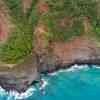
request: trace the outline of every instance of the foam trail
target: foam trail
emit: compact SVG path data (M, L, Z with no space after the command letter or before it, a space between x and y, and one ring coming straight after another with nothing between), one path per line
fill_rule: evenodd
M18 100L25 99L33 95L34 93L35 90L36 92L36 88L34 87L30 87L26 92L19 94L18 92L14 94L15 98L15 100L18 99Z
M68 72L78 70L82 69L89 68L88 65L78 65L76 64L71 67L67 69L66 67L66 69L62 69L56 72L50 73L47 75L53 76L57 75L59 72Z
M45 89L45 88L48 84L47 80L43 79L40 79L44 82L43 83L39 89L42 90L40 89Z
M33 95L33 94L36 90L37 89L33 86L31 87L27 90L28 91L21 93L16 92L18 91L8 91L10 92L5 91L1 86L0 88L0 96L7 96L7 100L20 100L25 99Z
M0 88L0 96L6 95L6 91L1 87Z
M39 88L38 88L41 94L43 95L47 94L46 93L45 89L48 84L48 80L44 79L41 79L40 83Z
M94 68L100 69L100 65L94 65L93 64Z
M0 88L0 96L6 96L7 98L7 100L21 100L26 99L34 94L35 90L36 91L38 90L33 86L32 86L27 90L25 91L27 92L19 93L16 91L8 91L10 92L5 91L1 86ZM40 90L41 89L45 89L45 87L46 87L48 83L47 80L43 79L42 80L44 81L43 85L38 89Z
M21 93L16 92L18 91L12 91L6 92L1 86L0 89L0 97L2 97L6 96L8 98L5 100L22 100L26 99L34 94L36 90L37 91L40 90L41 91L42 89L45 94L45 90L46 86L50 83L48 83L48 79L42 78L44 79L40 79L44 82L43 83L39 88L34 87L36 86L31 86L31 87L26 90L28 91ZM57 75L61 72L66 72L79 70L83 69L87 69L90 67L87 65L78 65L76 64L71 67L72 68L67 69L63 69L53 73L50 73L48 74L52 76ZM92 65L94 69L95 68L99 68L100 70L100 68L99 64L98 66L96 65Z
M54 72L52 73L47 74L53 76L54 76L58 74L58 72Z
M82 69L87 68L89 68L88 65L78 65L76 64L74 65L70 68L66 70L69 71L73 71Z

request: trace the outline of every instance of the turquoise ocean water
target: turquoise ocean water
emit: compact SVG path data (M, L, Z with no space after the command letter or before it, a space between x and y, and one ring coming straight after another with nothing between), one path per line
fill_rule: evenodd
M14 91L11 91L8 93L4 90L1 88L0 89L0 100L100 100L100 70L97 66L93 65L92 67L94 68L90 68L86 65L76 66L78 65L76 65L71 68L66 70L61 70L55 73L50 74L45 76L43 75L42 74L42 79L44 82L44 84L40 87L39 83L34 86L32 86L24 93L22 93L20 94ZM43 89L41 92L41 88Z

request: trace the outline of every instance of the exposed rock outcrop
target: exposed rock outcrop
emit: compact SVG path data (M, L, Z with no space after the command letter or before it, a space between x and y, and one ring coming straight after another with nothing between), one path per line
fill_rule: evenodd
M61 42L59 43L51 43L49 47L46 49L44 50L46 51L40 54L36 53L36 55L34 49L33 51L34 53L28 57L27 58L24 62L24 63L13 66L15 67L10 68L2 66L0 66L0 85L5 89L8 91L11 90L16 90L20 92L22 92L26 90L32 83L40 79L40 73L50 72L50 73L56 70L60 69L67 68L71 67L71 65L76 64L95 64L100 65L100 48L95 46L95 43L87 38L83 37L80 37L73 40L68 43Z
M35 16L35 17L39 17L37 23L35 24L36 26L34 31L32 31L34 29L31 29L32 33L33 34L34 33L33 50L33 54L27 57L26 58L23 63L15 65L14 67L9 67L5 65L1 65L0 68L0 85L5 89L8 91L11 90L17 90L18 92L22 92L26 90L33 82L40 79L40 74L46 72L52 72L59 69L64 68L69 68L71 65L76 64L96 64L100 65L100 47L97 47L94 40L92 40L94 37L88 34L92 33L92 29L91 22L89 18L91 18L91 12L93 13L92 15L93 17L95 11L92 2L90 7L91 9L92 6L93 10L89 10L88 8L85 9L85 13L87 14L81 14L79 18L77 14L80 13L79 14L84 12L84 9L80 9L77 10L79 4L75 3L75 8L74 6L74 2L72 3L69 2L70 6L69 7L73 6L73 7L69 9L73 10L72 13L63 15L59 20L60 13L61 14L67 13L67 11L71 12L64 5L66 0L62 1L63 0L55 0L53 3L53 0L52 0L53 4L52 5L51 0L47 0L50 1L49 3L46 3L45 0L38 0L38 3L36 3L34 9L32 8L34 2L31 0L22 0L22 10L23 14L20 15L15 17L16 21L14 22L17 22L17 18L19 19L24 13L24 16L20 21L24 22L25 20L25 23L21 23L17 25L19 29L23 27L25 28L20 31L24 34L29 34L29 32L31 32L26 29L25 33L23 30L27 27L24 27L24 24L29 24L28 28L32 28L34 27L33 23L29 23L36 18L32 18ZM8 21L9 14L6 9L6 8L3 3L3 5L0 9L0 41L7 40L8 36L8 34L12 29L10 28L15 27ZM74 33L69 37L70 31L69 34L66 30L66 29L71 27L74 22L73 19L77 21L82 20L83 29L82 32L78 32L81 34L77 35L74 35ZM61 29L62 31L54 31L58 33L60 34L53 35L47 33L52 33L54 32L50 30L55 30L56 28L56 30ZM62 37L63 38L67 37L68 35L69 39L66 42L62 41ZM79 10L80 11L76 14L73 14L74 8L76 12L77 11ZM44 18L47 17L47 19L46 19L48 23L44 22L43 18ZM0 0L0 5L2 5L3 0ZM52 36L57 38L55 39L50 39ZM56 15L54 19L52 19L53 15ZM55 27L51 27L53 23ZM11 7L13 8L16 6L14 5ZM62 35L61 34L64 32L65 35ZM85 5L83 5L83 8L85 8ZM54 22L52 23L48 22L50 21ZM49 23L51 25L45 25ZM13 49L12 45L10 49ZM28 12L29 8L31 10ZM30 19L25 19L28 17ZM13 47L16 48L17 45ZM17 15L17 11L15 14ZM12 9L8 9L11 10L12 12ZM23 50L20 49L22 52ZM85 3L88 4L88 3L89 2ZM58 7L57 8L57 9L54 8ZM27 14L29 15L25 15L25 14ZM72 30L73 26L71 29Z
M39 68L41 72L45 72L46 71L51 72L58 69L63 68L67 68L74 64L95 64L99 65L100 63L100 48L95 46L95 44L93 40L91 41L92 40L88 40L88 38L83 37L79 37L73 40L68 43L52 43L50 47L52 48L49 48L47 52L46 54L46 51L44 55L40 55L40 68ZM51 49L51 51L49 50L50 49Z
M33 57L32 55L30 56L26 59L24 63L20 64L17 65L12 68L9 68L5 66L4 68L4 66L0 66L0 85L5 89L8 91L11 90L17 90L19 92L24 92L27 88L28 87L33 83L31 82L38 80L40 78L39 75L38 71L37 70L37 66L36 62L35 57Z

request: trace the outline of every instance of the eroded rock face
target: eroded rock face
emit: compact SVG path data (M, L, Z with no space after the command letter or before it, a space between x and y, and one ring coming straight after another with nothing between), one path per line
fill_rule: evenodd
M25 61L21 64L15 65L14 67L10 68L9 68L5 66L0 66L0 85L5 89L8 91L11 90L17 90L18 92L22 92L26 90L33 82L40 79L40 73L43 72L50 72L50 73L56 70L64 68L68 68L71 67L72 64L96 64L100 65L100 48L96 46L94 41L88 40L88 38L84 37L78 37L74 39L73 40L66 43L62 42L53 42L50 44L49 44L48 48L45 49L45 53L44 51L38 54L38 51L36 54L34 49L33 51L34 53L25 59Z
M47 52L48 53L44 53L46 54L40 56L40 71L42 72L46 71L51 72L58 69L63 68L67 68L74 64L100 64L100 48L95 45L94 41L88 40L87 38L83 37L77 37L77 38L67 43L62 42L56 43L52 43L51 46L52 44L51 53L48 49Z
M11 90L17 90L19 92L24 92L34 81L39 79L39 74L37 70L37 65L35 60L34 58L36 57L31 56L27 58L24 63L14 66L16 67L10 68L6 67L6 66L4 67L0 66L0 85L5 89L8 91Z
M74 37L73 39L67 42L55 41L52 40L50 44L50 42L48 38L47 38L49 34L46 33L50 32L48 31L53 29L45 25L44 21L40 18L39 19L34 31L33 53L33 54L28 57L26 57L26 60L22 63L14 66L14 67L0 66L0 85L5 89L8 91L11 90L17 90L18 92L22 92L26 90L33 82L39 79L40 79L40 73L43 72L52 72L58 69L64 68L68 68L73 64L100 64L100 48L95 45L95 42L90 39L87 38L88 35L86 34L89 33L91 30L91 26L89 20L86 16L82 22L83 24L83 30L82 34L79 35ZM6 11L4 4L2 9L0 9L0 41L5 40L7 39L9 34L8 34L12 29L11 30L12 25L14 27L8 20L8 12L4 13ZM37 8L37 12L39 17L43 17L43 15L47 14L47 13L50 9L50 8L47 3L46 3L41 0L39 0L39 2L36 7ZM66 26L75 22L71 21L77 19L74 17L67 16L65 17L63 19L63 17L56 23L58 27L57 28L64 29L68 28ZM24 14L26 14L32 4L32 0L22 0L22 7ZM59 8L60 4L59 2L58 7ZM58 12L60 11L58 8ZM51 20L51 21L53 20L49 19L47 20ZM67 34L70 34L68 33L64 32ZM4 0L0 0L1 1L3 1ZM52 16L52 11L51 14Z
M72 64L96 64L100 65L100 48L95 46L95 43L93 41L86 39L88 38L82 37L78 37L68 43L61 42L57 43L58 42L51 43L49 47L46 50L45 48L45 52L40 54L40 53L35 54L35 51L33 50L34 53L28 57L27 58L24 62L24 63L16 65L12 68L4 67L5 66L0 66L0 85L5 89L8 91L11 90L17 90L18 92L22 92L26 90L33 82L40 79L40 73L43 72L50 72L50 73L56 70L64 68L68 68L71 67Z

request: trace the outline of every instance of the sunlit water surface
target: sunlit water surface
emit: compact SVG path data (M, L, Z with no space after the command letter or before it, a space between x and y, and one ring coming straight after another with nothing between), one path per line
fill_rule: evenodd
M39 83L34 86L34 85L29 88L25 93L22 93L20 94L14 91L7 92L1 88L0 89L0 100L100 100L100 71L99 66L97 66L93 65L92 68L88 68L90 67L86 65L80 65L82 66L73 65L72 68L64 70L61 70L57 72L50 74L46 75L42 75L43 84L40 88L40 84ZM41 90L42 88L42 92Z

